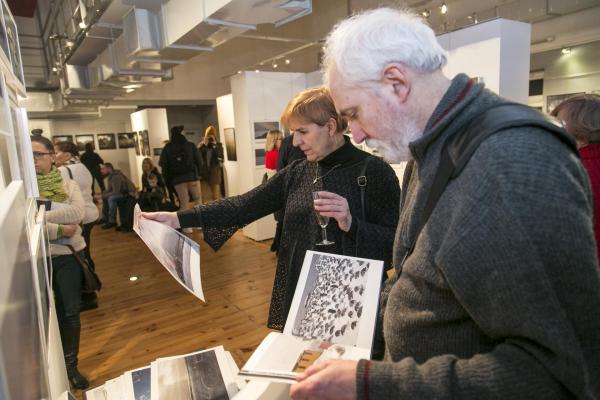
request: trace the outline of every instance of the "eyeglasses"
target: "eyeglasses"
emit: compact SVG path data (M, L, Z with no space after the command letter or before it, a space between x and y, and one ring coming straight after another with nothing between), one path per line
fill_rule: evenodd
M42 158L47 155L51 155L55 153L47 152L35 152L34 150L33 155L34 159L37 160L38 160Z

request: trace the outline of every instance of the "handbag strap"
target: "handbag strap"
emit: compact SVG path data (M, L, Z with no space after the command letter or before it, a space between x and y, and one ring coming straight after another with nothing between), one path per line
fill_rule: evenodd
M68 247L80 265L84 268L89 269L88 263L84 261L78 253L73 247L72 245L68 244L65 246Z
M73 180L73 176L72 172L68 166L65 166L66 170L67 169L70 179Z
M366 171L368 165L371 160L371 156L367 156L363 164L360 174L357 178L357 182L360 189L360 199L361 203L362 221L366 221L365 195L367 183Z

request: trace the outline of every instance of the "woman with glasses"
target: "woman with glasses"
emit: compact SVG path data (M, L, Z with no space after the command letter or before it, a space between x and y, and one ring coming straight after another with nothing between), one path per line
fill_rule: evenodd
M327 88L313 88L300 93L289 103L282 115L283 125L293 133L293 145L304 151L306 159L295 161L262 184L247 193L175 213L144 213L145 217L167 224L174 228L196 226L203 227L204 240L216 251L239 229L260 218L284 208L283 226L268 322L271 329L282 329L287 317L306 251L311 250L381 260L389 267L392 259L392 246L398 218L400 193L398 181L393 169L382 160L354 147L345 135L346 123L336 110Z
M81 259L85 259L85 242L79 225L83 220L85 213L85 203L77 183L69 179L64 179L54 164L55 158L53 145L46 137L32 135L31 139L39 192L41 200L46 200L50 203L46 216L46 224L50 242L50 251L52 263L53 280L52 285L55 297L56 309L68 378L73 388L84 389L89 386L87 379L81 375L77 368L80 337L80 310L82 275L81 266L71 249L76 252Z

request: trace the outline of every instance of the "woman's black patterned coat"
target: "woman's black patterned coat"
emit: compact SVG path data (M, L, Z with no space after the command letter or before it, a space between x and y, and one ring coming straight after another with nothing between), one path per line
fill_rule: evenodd
M391 264L393 242L398 219L400 190L397 178L392 168L382 160L356 148L347 139L345 144L318 163L301 160L294 162L263 184L242 195L227 198L178 213L181 227L202 227L205 241L216 251L238 230L249 223L285 207L285 215L268 321L268 327L282 331L289 310L306 251L311 250L375 259L384 260L387 269ZM339 229L336 221L332 219L327 228L327 237L336 243L330 246L315 246L316 242L321 240L321 230L315 218L311 193L317 189L333 192L347 199L352 216L351 230L345 233ZM365 198L365 218L362 217L361 192L358 180L367 159Z

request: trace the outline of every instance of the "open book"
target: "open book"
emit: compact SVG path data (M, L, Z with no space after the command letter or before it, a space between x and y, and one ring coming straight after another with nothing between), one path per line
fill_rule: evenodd
M239 373L247 379L261 379L289 383L295 382L297 375L313 364L329 359L355 359L370 358L376 320L383 269L383 262L381 261L307 251L283 333L271 332L261 343Z

